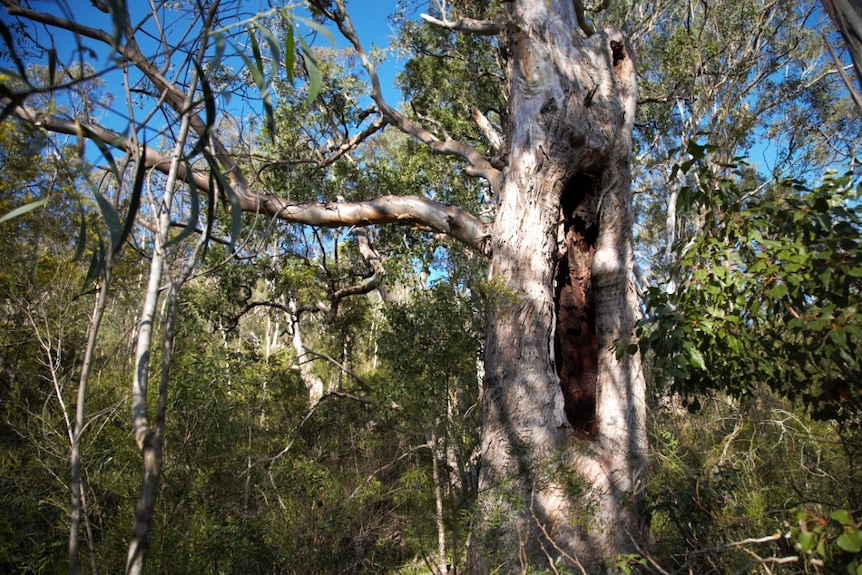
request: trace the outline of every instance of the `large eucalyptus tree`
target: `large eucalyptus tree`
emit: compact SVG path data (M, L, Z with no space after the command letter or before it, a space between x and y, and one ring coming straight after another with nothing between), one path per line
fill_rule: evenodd
M343 0L309 2L317 21L335 26L352 47L370 83L370 107L355 117L358 123L305 143L317 146L310 160L321 168L346 158L385 128L398 130L453 161L453 168L483 182L493 211L481 217L463 208L433 200L433 189L411 196L398 189L380 190L380 197L350 202L347 191L309 201L292 200L265 188L246 153L250 145L225 129L240 107L220 96L238 86L225 67L242 63L250 85L257 85L266 113L274 108L268 81L301 70L294 56L294 33L301 21L287 8L275 6L266 13L242 15L239 2L214 1L177 8L174 2L153 1L148 9L128 14L125 1L92 0L97 12L90 18L75 10L41 12L18 0L1 0L9 16L16 19L5 37L40 38L33 30L51 30L42 46L51 82L22 90L3 85L4 118L11 114L46 129L127 153L140 170L155 170L186 184L185 191L173 189L149 209L161 212L156 252L166 247L171 218L199 217L195 200L180 206L178 193L221 196L233 209L305 225L346 228L387 224L416 226L455 238L489 260L490 289L496 294L487 319L477 510L471 555L473 570L521 571L529 561L560 561L592 574L612 565L619 555L638 551L643 536L640 509L646 446L644 377L632 335L638 306L632 276L631 145L637 98L635 55L626 37L617 29L594 30L580 0L512 1L497 7L473 6L482 13L448 11L443 3L427 18L428 24L495 45L503 78L502 110L471 110L481 138L459 139L419 112L405 113L385 100L372 57L361 44ZM122 131L28 106L27 94L75 88L63 78L64 54L49 42L59 34L71 34L79 48L71 60L88 59L93 45L124 73L128 130ZM160 463L160 436L147 425L146 382L136 379L133 387L135 436L144 455L146 497L142 497L127 571L141 572ZM311 92L318 90L319 74L304 39L297 35ZM227 40L243 56L218 61ZM12 61L26 86L27 71L14 48ZM151 135L155 114L168 120L156 139ZM148 331L153 315L144 313L140 331ZM146 341L137 363L150 361Z

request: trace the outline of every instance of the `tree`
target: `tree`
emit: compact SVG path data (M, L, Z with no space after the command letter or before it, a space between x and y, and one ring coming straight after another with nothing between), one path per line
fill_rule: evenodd
M212 219L217 195L232 207L231 244L237 240L239 210L308 226L343 227L394 224L417 226L450 236L488 259L493 303L487 316L478 503L472 551L475 570L519 571L535 559L562 562L594 573L613 563L618 555L635 551L642 536L640 509L646 448L644 378L633 336L638 307L632 278L631 145L637 96L633 48L619 29L593 30L580 1L511 2L484 14L435 13L427 18L432 24L462 34L473 34L498 47L505 79L505 109L495 127L482 109L473 112L478 128L472 141L454 138L426 118L394 109L385 99L371 57L360 42L342 0L310 2L315 19L334 24L351 46L370 81L371 108L329 143L316 140L318 167L344 159L384 126L400 130L436 153L454 159L468 176L485 180L495 211L490 222L458 207L430 199L431 189L407 196L394 189L375 199L340 201L337 193L301 201L266 192L257 181L254 160L221 128L234 108L217 95L257 87L262 98L264 132L274 139L269 81L275 74L307 76L310 101L320 89L321 76L303 36L298 36L303 67L294 54L297 17L285 10L271 10L272 21L255 14L246 30L238 8L217 1L187 9L184 31L169 27L171 5L159 3L147 14L126 13L124 2L98 1L92 20L40 12L14 0L2 3L20 25L37 24L74 34L79 48L74 58L86 58L92 42L121 60L127 87L129 126L123 131L34 108L25 101L29 93L62 89L55 47L46 45L51 82L37 85L21 65L18 71L26 90L3 89L4 116L13 115L51 132L70 134L131 155L140 170L156 170L175 178L206 198ZM139 510L139 527L151 520L153 485L159 479L159 443L147 443L151 433L160 436L168 372L163 370L156 430L147 430L146 403L135 403L135 431L146 460L147 509ZM144 130L153 117L135 118L135 103L146 99L166 120L164 153ZM130 551L129 572L140 572L147 535L142 531ZM166 199L157 230L156 253L167 243L171 203ZM156 264L141 328L147 330L159 291ZM144 398L148 351L139 352L135 397ZM251 81L244 86L221 69L241 62ZM180 120L190 134L173 132L169 125ZM161 41L148 55L147 33ZM239 55L219 59L231 42ZM172 282L171 307L179 284ZM306 19L306 26L317 30L321 25ZM171 355L168 336L164 357Z
M862 95L860 91L862 87L862 6L849 0L823 0L822 3L824 8L829 15L844 40L853 62L859 87L854 87L849 78L842 73L842 77L853 97L858 110L862 113ZM834 52L831 52L840 70L841 64Z

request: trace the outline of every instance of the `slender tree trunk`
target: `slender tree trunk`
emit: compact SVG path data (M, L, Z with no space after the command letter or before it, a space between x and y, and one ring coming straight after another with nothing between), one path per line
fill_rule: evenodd
M444 518L442 478L439 469L439 459L445 455L436 431L439 426L439 419L432 430L429 444L432 454L432 479L434 487L435 505L435 521L437 532L437 574L444 575L448 573L446 546L446 538Z
M109 256L106 260L103 284L98 292L92 318L90 322L87 342L79 380L76 405L75 426L72 434L70 454L70 530L68 547L70 575L77 575L79 571L79 545L80 523L83 516L91 547L92 546L92 541L90 526L86 516L81 473L82 460L80 447L81 439L85 423L85 406L89 377L92 369L93 357L100 327L106 309L109 286L112 278L111 274L113 257ZM98 573L94 550L91 548L91 568L94 573Z
M134 526L127 553L126 575L139 575L143 573L149 546L149 537L154 509L160 483L165 416L167 404L167 387L173 348L173 332L175 305L178 290L191 272L191 268L200 249L200 243L187 261L179 279L172 281L168 291L160 382L155 425L150 427L148 416L148 390L150 361L156 314L166 262L166 245L175 193L179 184L178 176L182 151L190 130L190 114L183 114L179 134L163 196L159 204L149 278L139 324L132 392L133 433L137 445L141 452L143 465L141 486L136 507ZM190 107L197 80L195 75L185 104Z
M486 385L482 406L479 523L471 547L472 567L480 572L503 566L503 572L521 572L528 563L562 560L583 572L594 573L612 565L615 555L634 551L641 536L639 505L646 444L644 382L637 354L616 354L617 345L630 345L638 307L632 279L630 153L636 98L634 55L623 35L611 29L583 39L578 30L572 1L511 3L510 60L509 156L500 193L492 245L491 278L502 294L490 317L486 345Z

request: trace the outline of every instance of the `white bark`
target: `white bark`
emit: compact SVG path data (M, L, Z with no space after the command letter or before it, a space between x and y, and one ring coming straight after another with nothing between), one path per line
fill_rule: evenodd
M292 299L289 303L292 337L292 342L296 356L296 368L299 372L300 376L308 391L309 403L310 409L314 409L317 404L323 396L324 392L324 384L321 378L314 374L311 370L311 363L312 359L304 346L301 334L296 302Z
M439 470L439 459L444 455L435 429L440 424L439 419L432 430L429 444L432 454L432 481L434 486L435 506L435 520L437 532L437 571L440 575L444 575L448 573L446 549L446 538L444 518L443 495L443 489L441 476Z
M508 167L504 173L492 243L491 276L517 302L495 310L488 327L479 501L484 517L499 517L500 509L511 513L504 525L480 525L474 543L474 569L492 568L505 560L504 572L521 571L523 557L561 556L573 566L597 573L616 554L635 550L629 536L640 539L638 508L646 444L644 382L637 355L615 356L615 343L630 341L638 308L632 278L630 152L636 97L633 53L620 33L609 29L585 40L577 35L577 22L571 2L512 3L513 26ZM596 369L592 401L566 405L571 390L564 394L554 365L566 358L555 357L555 264L560 249L570 251L578 246L559 246L561 210L567 203L579 206L578 218L594 219L598 235L575 258L587 263L587 273L572 280L593 300ZM593 360L572 348L566 334L559 334L558 353L585 367ZM496 549L487 549L490 529L504 534ZM584 492L576 494L571 472L582 480ZM571 412L586 424L580 429L572 429ZM484 553L475 547L484 536Z
M353 45L370 78L372 97L383 122L417 139L434 151L466 162L465 173L486 178L498 203L493 229L466 211L422 198L386 195L366 202L298 203L252 190L237 159L209 132L203 119L189 110L184 88L169 81L142 54L131 33L121 53L163 94L165 104L183 117L185 126L209 142L244 211L305 224L336 227L396 223L419 226L452 236L491 258L491 279L502 295L488 322L483 402L479 507L487 521L477 526L477 542L484 536L488 549L473 548L486 566L513 572L526 568L521 559L558 555L573 566L595 572L616 553L636 550L627 537L639 538L638 504L644 453L644 382L637 356L615 357L614 344L629 342L636 313L632 277L629 155L636 94L632 52L619 32L608 30L583 39L580 29L591 30L571 0L507 1L507 21L439 20L435 24L458 30L499 35L508 46L509 114L500 159L491 161L471 146L416 124L384 101L376 71L354 32L341 0L336 0L337 12L328 2L315 5ZM136 441L144 447L151 436L146 414L147 367L163 257L158 244L140 326L133 408ZM58 132L81 133L124 149L129 143L103 128L71 124L18 104L12 112L30 122ZM51 26L57 26L110 45L113 35L0 0L11 11ZM173 173L169 182L194 180L201 191L209 185L206 173L192 172L150 148L144 154L149 167ZM152 449L144 449L145 470L156 470L144 483L157 486L160 451L157 437ZM582 323L580 340L557 326L564 312ZM140 533L130 547L130 567L146 546L146 532ZM574 315L557 300L562 288L571 289ZM499 526L488 523L500 508L507 517ZM169 209L162 212L159 229L167 231ZM129 572L141 572L142 560Z

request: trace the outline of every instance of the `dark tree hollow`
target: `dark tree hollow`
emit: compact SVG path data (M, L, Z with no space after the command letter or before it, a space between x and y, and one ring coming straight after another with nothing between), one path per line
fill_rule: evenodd
M561 239L555 278L556 324L554 343L556 368L564 398L566 417L574 432L580 439L593 440L597 432L596 405L598 366L598 345L596 335L595 306L591 286L591 265L598 235L597 198L597 178L589 174L577 174L567 182L560 197Z

